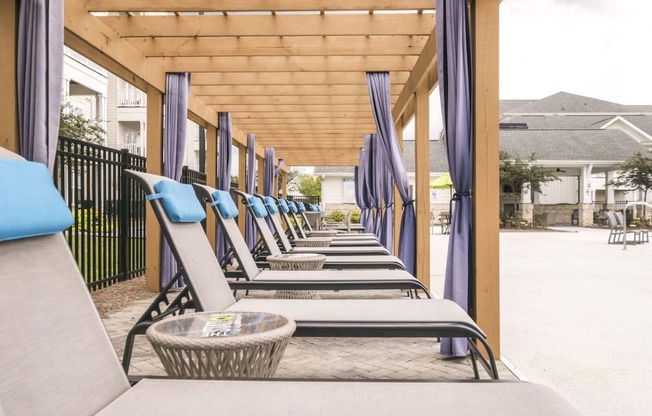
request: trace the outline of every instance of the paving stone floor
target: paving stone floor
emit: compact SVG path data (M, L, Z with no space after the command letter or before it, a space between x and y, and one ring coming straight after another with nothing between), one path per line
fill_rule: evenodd
M473 372L469 359L450 359L439 354L439 344L436 339L418 338L292 338L286 350L275 377L284 378L383 379L473 379ZM136 302L105 319L104 323L119 357L122 357L126 335L133 325L142 314L152 300ZM136 341L130 369L130 375L165 375L162 365L144 336L139 336ZM348 292L320 292L322 299L348 297L363 298L388 297L409 300L402 291L350 291ZM501 363L499 363L500 379L517 379L514 375ZM271 297L273 292L250 292L249 297ZM481 378L488 379L487 375L481 369Z

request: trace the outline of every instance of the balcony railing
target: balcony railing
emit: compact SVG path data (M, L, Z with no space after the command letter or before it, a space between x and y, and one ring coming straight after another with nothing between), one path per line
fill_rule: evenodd
M146 95L142 91L129 89L130 90L118 90L117 101L117 107L146 107Z

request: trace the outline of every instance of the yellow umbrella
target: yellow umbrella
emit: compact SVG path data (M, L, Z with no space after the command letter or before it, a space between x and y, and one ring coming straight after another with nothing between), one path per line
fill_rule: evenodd
M444 174L438 178L434 179L429 183L429 187L433 189L448 189L452 188L453 184L451 180L449 172Z
M429 187L433 189L449 189L452 195L453 184L449 173L445 173L445 174L429 182ZM452 198L449 204L449 219L452 214Z

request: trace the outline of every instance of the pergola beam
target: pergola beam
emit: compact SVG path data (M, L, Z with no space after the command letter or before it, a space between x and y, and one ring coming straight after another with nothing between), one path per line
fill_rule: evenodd
M196 37L269 36L340 36L429 35L434 25L434 14L402 14L396 13L371 15L359 14L340 14L314 15L310 14L292 15L228 15L138 16L97 16L100 20L122 37L143 37L147 38L166 37Z
M292 56L296 55L311 56L329 55L348 56L356 56L419 55L427 39L426 36L340 36L333 37L312 36L308 37L221 37L171 38L128 38L128 42L141 51L146 57L199 57L222 56Z
M262 85L239 85L237 86L212 86L192 87L191 90L199 97L218 96L216 97L233 96L241 97L246 96L270 96L274 97L287 96L336 96L340 95L347 96L360 96L368 98L369 93L367 85ZM397 99L401 89L401 85L393 85L391 88L391 95ZM206 104L213 103L207 98Z
M309 95L261 95L251 96L225 95L201 96L202 100L208 105L219 106L238 105L275 106L302 105L365 105L370 108L370 101L368 96L361 95L332 95L334 96L320 95L315 96ZM397 101L398 95L394 95L392 101L393 102ZM195 91L200 91L200 89L195 89Z
M155 1L147 0L84 0L84 5L89 11L98 12L227 12L254 11L272 11L276 12L289 11L328 11L339 10L351 11L360 10L364 11L373 10L404 10L408 9L425 10L434 9L434 1L430 0L359 0L355 1L345 0L285 0L281 2L268 0L215 0L210 2L203 0L159 0Z
M431 34L408 79L405 83L401 92L398 100L394 106L392 113L394 120L398 120L403 114L412 100L416 91L423 82L432 78L431 70L436 64L436 40L435 29L433 29ZM413 108L410 113L406 113L407 117L411 117L414 113ZM431 82L436 83L436 78ZM438 73L435 70L435 75Z
M220 86L235 85L363 85L367 85L365 74L359 71L339 72L321 72L208 72L193 74L192 83L194 86L203 85L216 85ZM407 81L411 71L392 71L390 74L392 82L398 84L402 84Z
M286 56L280 56L265 57L258 56L254 57L230 57L226 59L219 57L157 57L145 58L165 72L190 72L194 73L207 72L247 72L256 71L279 72L305 72L380 71L410 71L418 58L413 56Z

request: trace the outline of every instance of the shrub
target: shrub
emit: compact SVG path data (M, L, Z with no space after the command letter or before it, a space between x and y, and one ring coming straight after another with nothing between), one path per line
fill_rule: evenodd
M328 217L328 221L335 222L343 222L345 218L345 213L339 210L333 210Z
M73 226L73 230L82 231L107 232L113 232L113 225L111 222L107 222L102 214L92 209L82 209L80 210L74 210L73 215L75 219L75 222Z
M351 219L351 223L360 223L360 221L361 211L357 210L353 211L352 212Z

